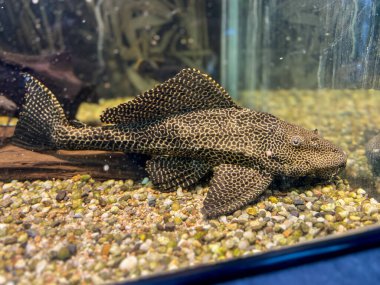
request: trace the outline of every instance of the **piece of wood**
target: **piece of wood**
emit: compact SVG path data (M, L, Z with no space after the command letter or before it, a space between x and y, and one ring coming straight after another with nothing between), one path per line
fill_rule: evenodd
M147 175L142 165L129 159L129 157L123 153L119 152L93 151L48 151L38 152L25 149L13 145L8 142L4 146L0 147L0 180L5 181L14 180L57 179L66 179L78 174L89 174L95 179L101 180L112 179L131 179L136 180L141 179ZM7 130L7 136L12 135L12 130Z

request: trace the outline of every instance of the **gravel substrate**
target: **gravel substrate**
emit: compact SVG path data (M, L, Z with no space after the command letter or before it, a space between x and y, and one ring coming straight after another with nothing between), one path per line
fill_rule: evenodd
M222 260L261 252L376 223L380 218L380 205L374 198L369 198L363 189L351 189L346 181L338 179L328 184L285 191L269 190L261 197L258 203L218 219L204 220L200 211L207 189L199 186L192 191L178 189L176 193L161 193L153 189L148 179L136 184L132 180L96 182L86 174L67 180L0 183L0 284L30 284L32 279L37 284L53 283L66 284L93 283L97 284L128 279Z
M144 276L262 252L377 223L380 218L380 206L375 198L380 192L380 182L374 184L378 188L373 191L369 186L374 181L364 153L364 145L369 137L380 129L380 91L366 90L323 90L315 91L293 90L280 90L271 92L244 93L242 101L258 110L267 111L285 120L299 124L310 129L317 129L328 139L341 146L349 155L347 169L341 176L345 178L318 185L287 189L286 191L269 190L254 204L230 215L211 220L204 220L200 210L208 188L199 186L191 191L178 189L177 193L161 193L153 189L148 179L141 181L95 181L87 175L76 176L68 180L17 182L0 182L0 284L41 284L50 283L65 284L110 283ZM115 106L125 99L105 101L99 106L82 105L78 119L95 123L101 111L108 106Z

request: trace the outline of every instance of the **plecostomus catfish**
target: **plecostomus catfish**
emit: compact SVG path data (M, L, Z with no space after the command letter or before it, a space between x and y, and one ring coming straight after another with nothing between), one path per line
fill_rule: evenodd
M132 101L105 110L101 117L101 121L110 125L93 127L78 123L72 124L65 117L64 112L53 94L40 82L28 74L24 74L27 93L24 105L17 124L13 141L17 144L31 149L106 150L148 154L153 157L146 163L146 169L154 185L163 191L172 191L180 187L188 187L195 184L209 173L213 173L207 195L204 201L203 213L208 217L214 217L232 212L254 201L268 186L275 177L280 176L294 177L313 176L328 180L346 165L346 154L338 147L318 135L316 131L309 131L298 126L285 122L270 114L251 110L237 106L223 88L207 75L195 69L184 69L174 77L138 96Z

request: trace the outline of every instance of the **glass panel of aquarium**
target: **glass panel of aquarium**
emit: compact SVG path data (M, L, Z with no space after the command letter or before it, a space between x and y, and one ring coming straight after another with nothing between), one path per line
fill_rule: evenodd
M324 0L206 0L88 0L66 1L40 0L0 0L0 284L57 283L99 284L130 281L157 282L223 281L260 272L278 269L281 264L298 264L317 258L324 260L332 254L363 245L376 245L380 215L380 143L378 110L380 106L379 79L379 0L332 1Z

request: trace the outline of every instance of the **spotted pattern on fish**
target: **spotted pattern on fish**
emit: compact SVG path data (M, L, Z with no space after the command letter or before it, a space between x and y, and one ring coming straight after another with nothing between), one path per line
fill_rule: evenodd
M204 201L203 213L208 217L214 217L224 214L228 214L254 201L268 186L275 176L312 176L328 179L335 175L346 163L346 154L338 147L323 138L315 131L310 131L296 125L288 123L268 113L258 112L237 106L225 90L210 77L194 69L185 69L169 80L138 96L130 102L106 110L100 118L111 125L95 127L71 123L65 119L63 111L53 94L40 82L25 73L26 85L28 92L15 132L14 142L25 147L34 148L111 150L147 154L152 156L146 167L150 177L154 184L163 191L173 191L180 187L188 187L197 183L207 174L212 173L209 190Z

